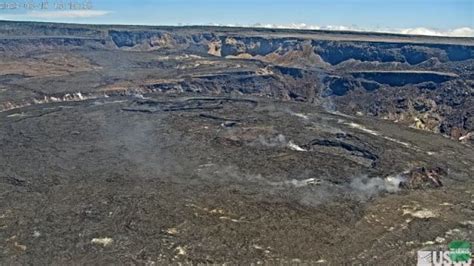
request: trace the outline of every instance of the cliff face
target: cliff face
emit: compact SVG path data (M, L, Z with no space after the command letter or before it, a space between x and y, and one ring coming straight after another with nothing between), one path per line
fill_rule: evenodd
M104 26L91 26L60 24L0 22L0 33L2 37L2 47L12 44L27 44L27 41L21 43L21 39L38 39L59 46L68 44L82 46L88 41L100 43L106 47L114 46L121 49L134 48L138 50L161 49L184 49L208 51L211 45L214 51L222 56L238 56L244 54L255 56L267 56L272 53L283 54L294 51L300 51L309 45L312 51L326 62L332 65L336 65L349 60L353 60L385 63L390 62L406 63L410 65L416 65L431 59L436 59L441 62L470 60L474 58L473 40L467 38L456 41L441 39L430 40L429 37L420 37L420 39L400 37L396 38L390 35L364 39L362 34L355 33L335 34L307 32L310 34L278 34L267 32L247 34L248 30L236 30L221 28L179 28L165 27L159 28ZM65 43L58 42L61 38ZM76 41L82 39L82 44Z
M151 62L142 62L138 68L130 68L129 61L120 66L120 71L152 71L154 67L159 74L149 74L137 84L143 91L177 92L228 93L251 94L324 104L348 114L373 115L456 137L474 131L471 115L473 111L474 41L468 38L449 39L443 38L351 33L284 31L202 27L159 27L94 26L1 22L0 27L0 51L7 56L26 56L33 54L60 51L66 53L100 51L109 52L116 51L122 54L117 58L134 56L143 53L157 53L176 57L172 60L155 60ZM123 76L111 83L119 83ZM10 86L14 83L9 75ZM113 85L107 80L106 86Z
M349 60L355 60L363 62L371 62L388 63L393 62L411 65L417 65L428 60L435 60L442 63L453 61L464 61L474 58L474 49L472 45L452 44L433 44L393 43L366 41L309 40L302 38L295 38L285 37L277 38L271 37L267 38L263 37L227 36L222 33L217 35L212 33L185 34L168 31L157 31L153 32L141 31L117 31L113 30L108 32L109 36L118 48L155 49L165 49L176 48L202 51L206 50L210 53L224 57L250 57L267 58L271 55L283 56L296 51L303 52L308 46L310 51L306 50L307 56L311 54L321 58L323 62L332 65L337 65Z

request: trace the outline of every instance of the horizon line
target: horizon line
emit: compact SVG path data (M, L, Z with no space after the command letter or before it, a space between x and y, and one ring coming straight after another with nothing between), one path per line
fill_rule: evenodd
M315 26L310 25L307 27L293 27L286 24L279 25L277 24L267 24L257 23L250 25L226 24L218 24L214 23L202 24L183 23L173 24L159 24L127 23L93 23L71 22L50 21L32 20L10 20L0 18L0 23L31 23L54 24L76 25L93 26L121 26L144 27L150 28L155 27L184 28L198 27L209 28L223 28L246 29L269 30L276 31L313 32L330 33L365 34L387 35L405 37L421 37L459 39L474 39L474 36L458 36L435 34L431 35L427 34L415 34L398 32L394 28L391 32L390 29L383 29L379 30L360 28L350 28L346 26L336 26L332 25L322 26L318 28L310 28ZM430 28L420 27L406 29L417 29L436 30ZM457 29L468 29L474 32L474 29L469 27L461 27ZM306 25L308 24L300 23L300 25ZM331 27L341 27L332 29ZM292 25L299 25L297 24L289 24Z

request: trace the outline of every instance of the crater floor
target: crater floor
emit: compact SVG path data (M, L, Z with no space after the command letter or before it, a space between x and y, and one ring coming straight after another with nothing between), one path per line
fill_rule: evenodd
M148 99L122 97L31 106L0 114L1 172L0 236L1 258L4 263L133 263L182 261L223 263L227 262L290 261L341 263L345 262L402 264L414 262L414 251L433 245L429 241L472 238L472 193L473 149L438 135L410 129L388 122L330 113L308 104L284 102L263 98L206 97L191 95L184 97L144 96ZM411 168L437 166L449 171L448 177L443 179L444 186L436 189L406 190L386 183L387 177L394 177Z

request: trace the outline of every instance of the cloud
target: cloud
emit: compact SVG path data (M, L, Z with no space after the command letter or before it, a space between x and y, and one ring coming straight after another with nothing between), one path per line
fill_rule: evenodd
M90 18L103 16L107 15L111 13L110 11L98 10L67 10L65 11L31 11L24 14L7 14L2 16L1 19L16 20L44 19L73 19Z
M417 35L443 36L458 37L474 37L474 29L468 27L464 27L445 31L431 29L427 28L420 27L418 28L412 28L400 30L398 33L404 34Z
M407 28L365 28L356 26L332 25L321 26L317 25L311 25L303 23L279 24L264 24L259 23L251 25L228 25L211 24L209 25L222 26L231 26L251 27L264 28L287 29L316 30L352 31L359 32L367 32L390 33L394 34L417 35L436 36L459 37L474 37L474 28L466 27L444 30L429 28L425 27Z

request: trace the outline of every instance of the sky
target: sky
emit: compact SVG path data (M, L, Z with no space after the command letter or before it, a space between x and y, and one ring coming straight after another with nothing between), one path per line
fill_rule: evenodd
M0 0L0 19L11 20L45 21L102 24L177 25L228 25L296 28L389 31L400 33L417 33L435 35L457 35L474 36L474 0L239 0L141 0ZM40 8L44 1L48 2L48 8ZM28 9L24 7L25 2L31 4ZM58 8L61 2L65 4L63 9ZM71 9L70 2L76 3L75 7ZM16 8L10 4L19 3Z

